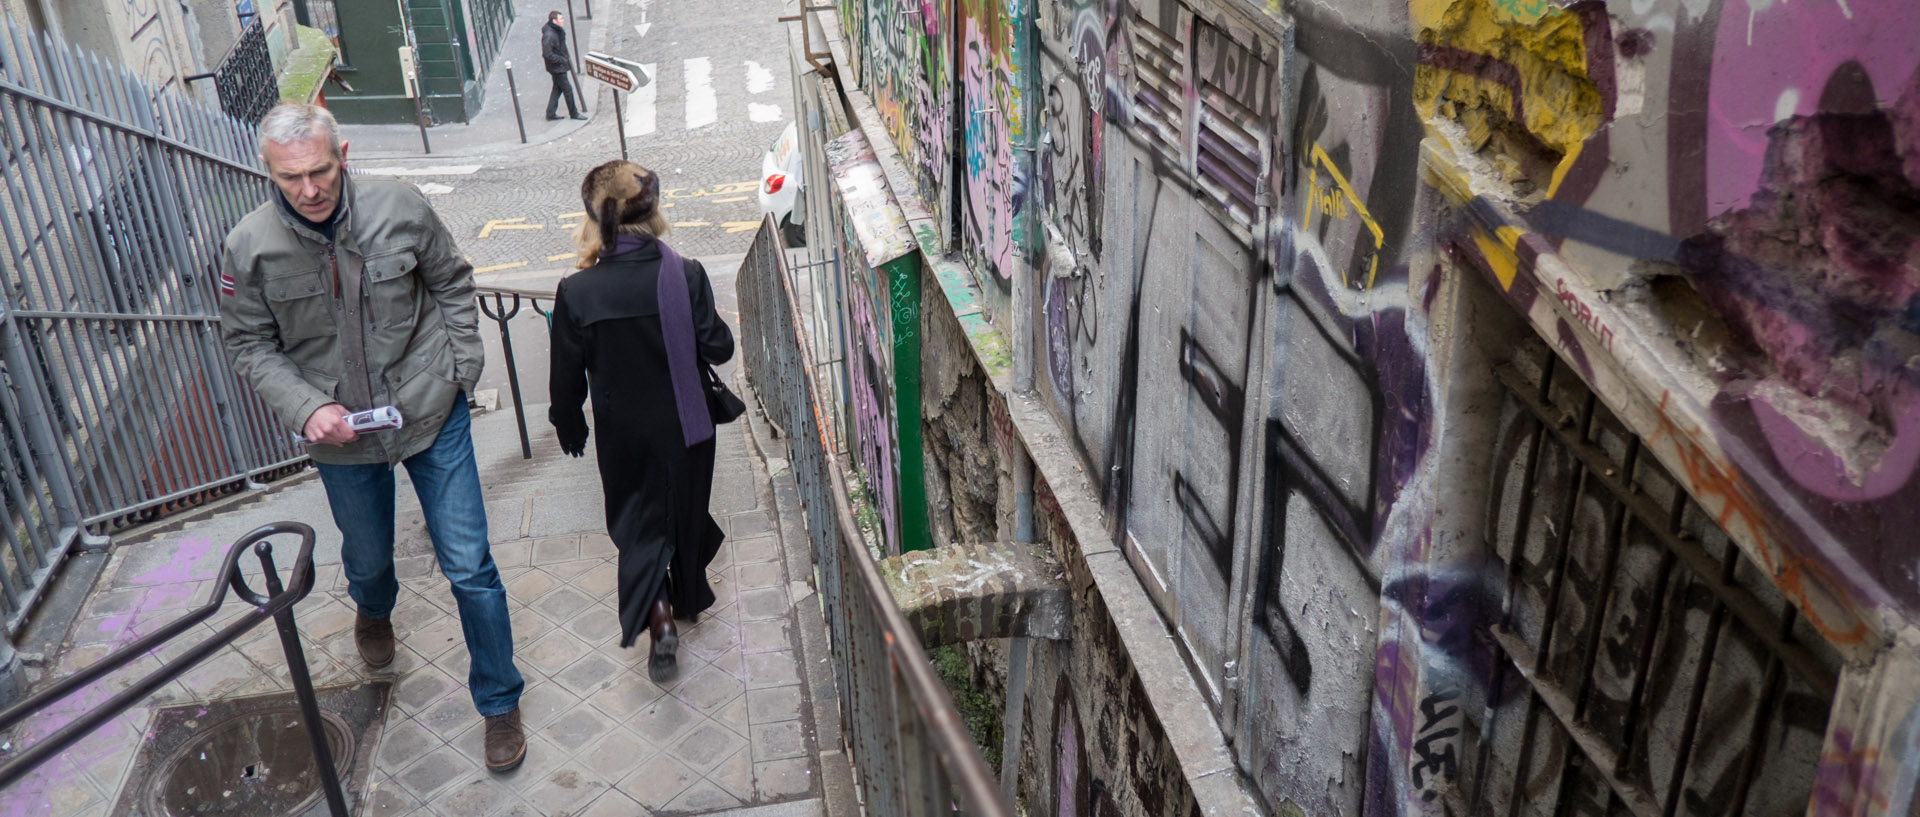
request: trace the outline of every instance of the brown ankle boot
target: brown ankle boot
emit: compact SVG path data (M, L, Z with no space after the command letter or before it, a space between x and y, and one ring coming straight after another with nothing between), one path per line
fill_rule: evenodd
M521 711L517 708L505 714L485 718L484 747L484 758L487 768L494 772L509 772L520 766L524 759L527 747L521 723Z
M396 637L390 618L372 618L363 613L357 613L354 629L355 642L359 653L369 666L379 668L387 666L393 659L395 654Z
M663 599L656 602L651 611L649 628L652 640L652 645L649 660L649 676L656 685L671 682L677 675L677 628L673 619L671 603Z

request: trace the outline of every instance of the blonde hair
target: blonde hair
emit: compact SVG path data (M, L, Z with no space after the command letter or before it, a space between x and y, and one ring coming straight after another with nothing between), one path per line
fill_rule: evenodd
M597 264L603 251L622 233L664 238L669 227L659 208L659 178L652 171L631 162L617 160L602 164L589 171L582 183L581 194L586 214L574 237L581 254L575 267L583 269Z

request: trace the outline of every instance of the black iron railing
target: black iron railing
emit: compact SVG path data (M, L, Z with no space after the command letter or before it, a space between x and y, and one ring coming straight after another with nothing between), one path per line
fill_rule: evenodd
M316 585L312 552L316 534L309 525L280 521L254 530L235 542L224 559L219 582L199 608L51 685L0 714L0 731L7 730L146 655L217 615L230 590L252 608L216 633L100 705L84 713L45 738L0 763L0 789L4 789L48 761L267 620L275 621L311 745L320 781L332 817L348 817L344 793L331 754L292 610ZM301 539L287 586L283 587L267 539L277 535L298 535ZM251 549L260 561L266 594L257 593L243 577L240 560Z
M766 217L737 276L742 360L748 381L770 420L783 430L817 570L816 578L827 621L841 708L843 735L857 774L867 814L878 816L971 814L1002 817L1013 813L911 626L899 610L855 523L814 378L816 365L805 339L798 297L776 224Z
M246 26L240 38L213 72L185 77L189 82L209 78L214 80L223 111L233 117L249 124L256 124L279 100L279 90L265 35L265 26L256 14Z

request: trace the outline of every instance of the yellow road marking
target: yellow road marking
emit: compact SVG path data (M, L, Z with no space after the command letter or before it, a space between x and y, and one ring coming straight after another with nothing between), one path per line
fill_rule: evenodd
M722 224L727 233L736 233L750 231L757 229L761 223L760 221L729 221Z
M712 226L711 222L701 221L692 221L688 222L677 222L672 225L675 227L701 227Z
M573 258L576 257L576 253L568 252L566 253L561 253L549 256L545 259L548 261L555 261Z
M732 203L736 202L747 201L749 197L745 196L739 196L720 199L714 199L712 203Z
M526 221L525 216L509 219L489 220L480 232L478 238L488 238L494 230L537 230L544 229L545 224L524 224L516 223Z
M759 183L756 179L747 181L715 185L710 188L701 188L687 189L683 188L669 189L662 192L662 199L701 198L746 193L751 192L758 189Z
M478 268L473 271L477 274L485 273L527 266L528 262L521 261Z
M584 218L586 214L583 210L579 212L574 212L561 214L556 217L559 219Z

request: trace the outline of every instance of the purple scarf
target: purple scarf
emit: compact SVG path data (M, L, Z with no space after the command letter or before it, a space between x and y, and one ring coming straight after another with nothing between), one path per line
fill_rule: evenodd
M698 356L690 295L685 278L683 259L663 242L658 242L662 255L658 273L656 296L659 304L661 325L675 401L682 427L685 445L690 448L714 437L715 429L711 419ZM612 254L620 254L641 248L656 239L624 233L616 236Z

